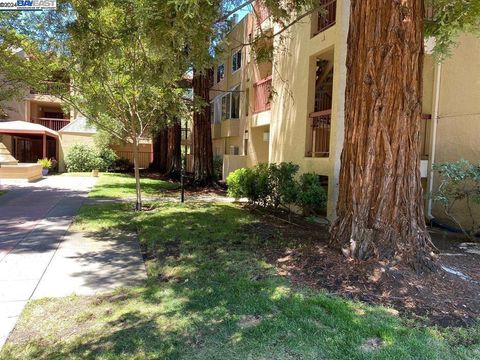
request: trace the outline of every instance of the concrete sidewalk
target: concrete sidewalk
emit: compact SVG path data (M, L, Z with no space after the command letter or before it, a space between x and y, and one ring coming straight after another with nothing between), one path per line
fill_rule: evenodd
M0 197L0 348L2 347L27 302L34 298L64 296L72 294L87 295L108 291L118 287L141 284L146 277L145 270L138 243L132 236L122 234L101 236L68 232L68 229L96 179L89 178L57 176L48 178L35 184L27 184L9 187L8 193Z

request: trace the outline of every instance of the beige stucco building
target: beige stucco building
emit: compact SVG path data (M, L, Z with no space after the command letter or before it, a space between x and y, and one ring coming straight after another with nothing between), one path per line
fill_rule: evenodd
M273 36L273 58L267 62L257 62L249 44L261 28L264 33L276 34L280 30L258 6L232 29L226 39L226 50L220 64L215 67L212 91L212 133L214 154L223 157L223 178L235 169L260 163L290 161L300 165L301 172L314 172L320 175L328 191L327 217L334 218L338 189L338 180L344 133L344 97L346 85L346 62L349 13L349 1L328 1L322 1L328 11L325 15L313 14L292 26L280 36ZM477 63L480 58L480 39L472 35L463 35L451 56L441 65L435 62L429 52L430 40L426 42L426 54L424 68L424 92L421 154L422 158L421 171L426 192L438 187L438 179L431 176L432 161L438 163L464 158L476 163L480 162L480 149L477 138L480 131L480 68ZM441 211L426 198L427 213L442 218Z
M86 119L75 112L65 111L61 100L57 97L42 93L34 89L25 89L24 93L13 100L3 102L2 107L6 113L6 117L0 121L0 140L14 157L21 163L33 163L42 158L55 158L58 162L58 171L62 172L66 171L64 160L72 146L76 144L94 145L94 137L96 130L87 124ZM142 139L140 146L140 167L147 168L152 160L152 144L150 139ZM133 163L133 150L131 144L117 144L111 146L119 157L126 159ZM52 82L50 86L59 86L59 83Z

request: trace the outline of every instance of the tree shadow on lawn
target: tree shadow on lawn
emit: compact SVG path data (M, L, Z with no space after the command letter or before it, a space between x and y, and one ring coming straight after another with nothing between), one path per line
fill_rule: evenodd
M435 329L414 326L394 315L387 308L373 307L331 296L321 291L294 287L285 279L277 276L277 269L267 263L261 256L261 250L275 242L289 241L274 236L269 241L245 231L245 226L256 221L245 211L229 204L196 204L184 205L158 204L154 210L129 217L128 224L117 222L114 226L136 228L148 260L149 281L145 288L126 290L118 297L91 298L83 311L95 313L87 322L88 326L81 334L63 338L59 333L33 334L22 341L18 328L11 340L4 359L10 359L9 354L19 354L20 349L27 349L22 358L41 359L60 358L85 359L93 358L112 359L343 359L430 359L455 357L453 350ZM111 208L102 212L97 211L95 220L114 224ZM78 312L67 316L59 317L58 321L73 324L72 319L78 319ZM372 348L361 348L371 339L379 346ZM54 317L62 312L56 311L54 299L50 311ZM43 322L41 315L36 321Z

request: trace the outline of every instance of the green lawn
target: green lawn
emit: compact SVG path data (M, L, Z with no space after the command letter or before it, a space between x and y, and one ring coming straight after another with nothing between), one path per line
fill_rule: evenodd
M250 213L231 204L164 204L154 204L150 211L134 215L129 204L106 204L82 207L74 229L94 232L116 229L137 231L148 258L147 264L149 282L146 287L119 291L111 296L79 297L34 301L27 306L10 341L0 355L1 359L388 359L480 359L480 328L462 329L438 329L398 317L392 310L349 301L310 289L294 287L288 280L277 275L277 269L262 258L261 249L275 245L246 231L244 226L254 221ZM361 347L370 339L381 340L381 347L368 351Z
M102 173L99 178L95 187L89 194L90 197L101 198L133 198L136 196L135 185L135 180L132 176L124 174L108 173ZM142 194L145 196L160 196L164 190L174 190L179 188L178 184L167 181L145 178L141 179Z
M0 196L4 195L6 192L7 194L7 190L0 190Z

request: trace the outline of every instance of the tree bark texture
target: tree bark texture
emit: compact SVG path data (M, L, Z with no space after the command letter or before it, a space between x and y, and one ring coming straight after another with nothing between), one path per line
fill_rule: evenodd
M181 125L179 121L177 121L167 129L167 148L166 165L167 163L166 172L167 176L173 179L179 179L181 175L181 170L182 166L181 161Z
M433 269L431 241L425 223L420 171L420 133L424 47L423 42L423 0L352 0L348 41L344 147L342 152L337 211L337 218L332 227L332 243L341 248L345 255L358 259L402 259L412 264L420 271L428 267Z
M194 74L193 83L194 95L201 98L208 105L199 110L194 113L193 118L192 145L193 162L194 182L200 185L208 185L214 183L213 153L212 144L209 93L210 86L209 75L197 72Z
M154 160L152 165L154 170L158 171L163 174L167 171L167 163L168 141L168 128L164 128L158 132L154 138L153 147L154 145Z

